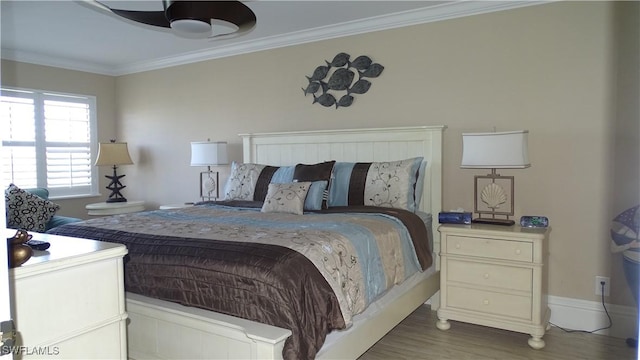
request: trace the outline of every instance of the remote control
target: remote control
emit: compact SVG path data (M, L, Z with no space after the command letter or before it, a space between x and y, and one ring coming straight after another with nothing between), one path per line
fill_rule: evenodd
M50 243L48 242L36 240L34 240L33 239L26 242L26 244L30 246L32 249L37 250L43 251L48 249L50 247Z

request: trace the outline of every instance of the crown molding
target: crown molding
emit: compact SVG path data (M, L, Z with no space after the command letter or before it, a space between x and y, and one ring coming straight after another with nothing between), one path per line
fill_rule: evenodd
M81 63L76 61L66 59L21 52L3 51L2 58L12 60L50 66L114 76L124 75L176 66L237 55L343 37L445 20L549 3L551 1L458 1L444 3L419 9L380 16L328 26L319 27L286 34L234 43L200 51L196 51L149 61L138 62L116 67L110 67L100 64Z
M72 59L41 54L41 53L30 52L14 50L2 49L1 56L2 60L10 60L18 62L28 63L32 64L59 68L77 71L86 72L102 75L117 76L118 74L116 70L112 67L102 64L80 61Z

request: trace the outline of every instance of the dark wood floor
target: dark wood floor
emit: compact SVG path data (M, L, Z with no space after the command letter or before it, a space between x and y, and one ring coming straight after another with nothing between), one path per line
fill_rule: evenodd
M549 360L601 359L624 360L638 359L637 350L627 347L625 340L601 335L581 333L568 333L558 328L553 327L543 336L547 346L540 350L533 350L527 344L529 335L452 321L449 331L438 330L435 325L437 315L426 305L419 308L362 356L360 360L439 359L464 360L470 359Z

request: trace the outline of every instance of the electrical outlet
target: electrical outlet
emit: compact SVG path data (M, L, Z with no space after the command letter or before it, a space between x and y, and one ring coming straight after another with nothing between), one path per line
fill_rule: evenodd
M595 294L598 295L602 295L603 291L602 281L603 283L604 281L604 296L609 296L610 294L610 278L608 277L600 276L596 276L595 283Z

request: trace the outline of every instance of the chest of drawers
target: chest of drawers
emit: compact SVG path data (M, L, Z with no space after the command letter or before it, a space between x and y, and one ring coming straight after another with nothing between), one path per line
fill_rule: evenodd
M530 334L529 345L536 350L546 346L542 338L548 326L550 314L547 304L547 272L546 268L549 228L532 229L515 226L506 227L502 226L474 224L470 225L456 225L446 224L439 227L441 235L441 288L437 327L442 330L450 329L449 319Z
M32 257L22 266L10 269L9 280L13 289L13 317L18 335L17 348L19 352L16 358L24 360L41 358L60 359L127 359L126 322L127 316L124 293L123 258L127 253L126 247L119 244L60 236L34 233L34 239L50 242L51 246L47 251L35 251Z

